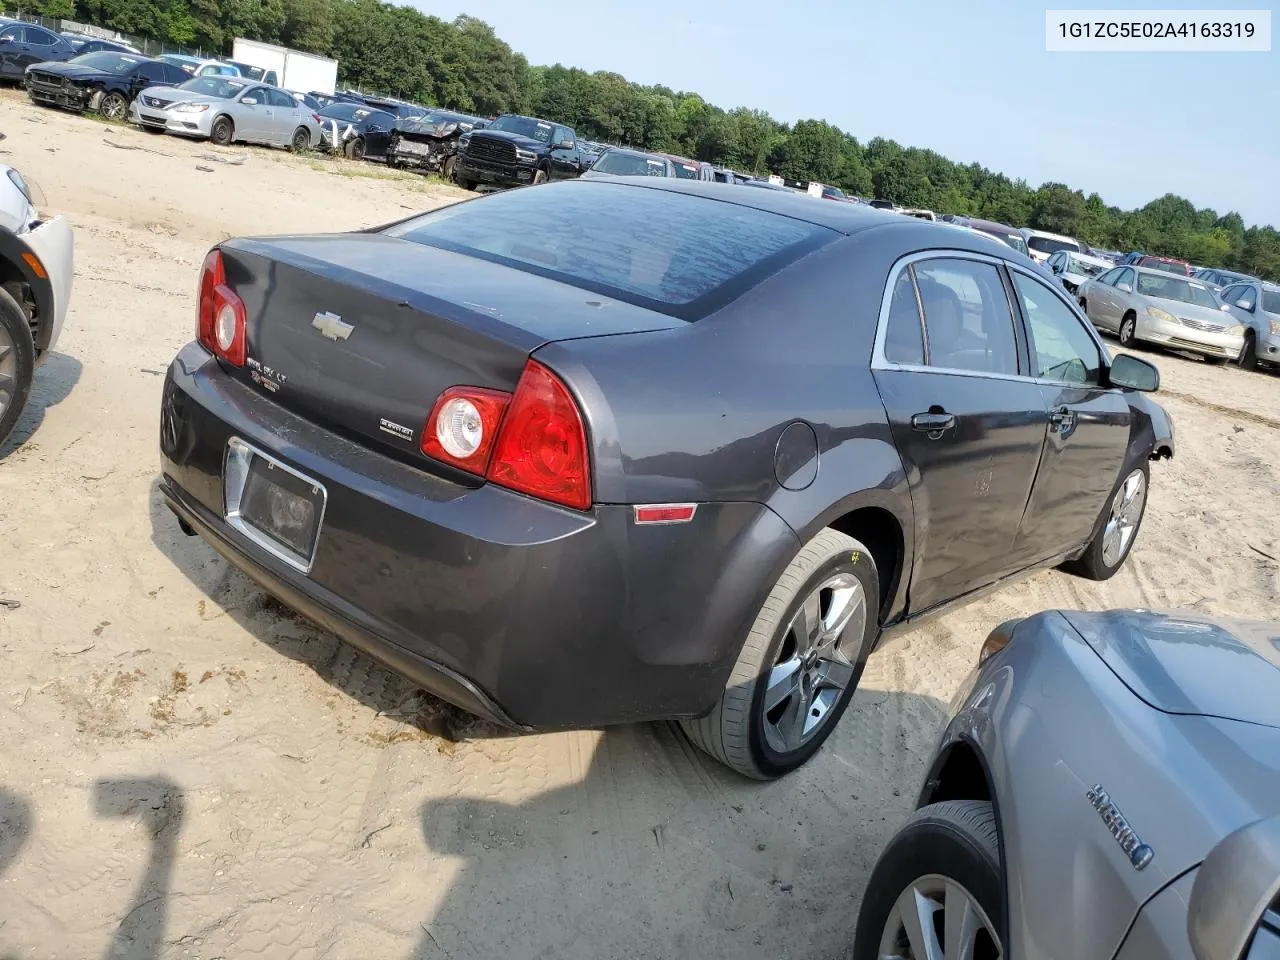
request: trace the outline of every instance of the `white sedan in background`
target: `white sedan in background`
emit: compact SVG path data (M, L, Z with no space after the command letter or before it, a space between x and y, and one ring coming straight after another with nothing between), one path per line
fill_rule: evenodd
M1115 265L1102 258L1081 253L1076 253L1062 250L1050 255L1045 265L1060 280L1067 291L1074 294L1085 280L1098 276Z

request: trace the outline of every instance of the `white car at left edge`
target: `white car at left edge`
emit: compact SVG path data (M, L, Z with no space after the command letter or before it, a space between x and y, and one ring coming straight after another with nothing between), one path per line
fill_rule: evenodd
M67 313L74 270L74 239L70 223L63 216L42 220L36 208L34 189L16 169L0 164L0 445L6 440L16 424L27 401L37 368L55 347Z

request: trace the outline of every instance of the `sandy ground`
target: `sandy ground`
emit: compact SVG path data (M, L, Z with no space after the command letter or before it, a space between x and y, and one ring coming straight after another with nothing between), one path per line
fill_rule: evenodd
M1155 467L1146 524L1129 564L1106 585L1048 571L890 642L874 657L842 726L811 765L779 784L748 784L692 750L669 724L517 738L465 720L269 600L197 539L184 538L156 495L158 409L163 368L191 333L197 267L209 245L232 234L345 229L383 222L461 194L420 180L351 176L352 169L259 149L224 151L241 166L199 159L209 148L45 111L12 96L0 99L0 158L23 169L77 226L77 275L72 310L57 353L42 370L16 436L0 449L0 597L22 602L0 619L0 958L166 957L453 958L844 957L866 876L882 844L907 814L949 699L967 672L988 629L1004 619L1049 607L1182 606L1223 614L1280 618L1275 500L1280 492L1280 379L1163 355L1164 400L1177 422L1178 460ZM114 149L106 140L157 152Z

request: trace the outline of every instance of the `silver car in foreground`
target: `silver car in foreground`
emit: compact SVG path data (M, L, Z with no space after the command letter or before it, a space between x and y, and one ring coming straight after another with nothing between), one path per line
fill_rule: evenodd
M929 766L916 812L887 846L871 875L858 921L853 958L1079 960L1271 960L1280 955L1280 932L1255 931L1280 888L1280 624L1230 622L1195 616L1116 610L1108 613L1048 612L999 626L984 644L978 666L952 702L952 715ZM1252 936L1256 953L1242 952Z
M309 149L320 141L320 123L315 114L285 90L235 77L199 76L174 87L147 87L136 97L130 107L130 120L144 129L207 139L218 145L246 142L289 147L295 150Z
M1280 286L1254 279L1247 279L1226 287L1219 295L1224 305L1224 311L1246 327L1244 347L1240 354L1240 364L1247 369L1255 368L1260 360L1273 365L1280 364Z
M1077 294L1080 305L1096 328L1117 335L1122 346L1131 348L1142 342L1194 353L1223 362L1238 358L1244 345L1245 326L1224 311L1218 297L1204 282L1174 275L1162 270L1132 266L1119 266L1078 285Z

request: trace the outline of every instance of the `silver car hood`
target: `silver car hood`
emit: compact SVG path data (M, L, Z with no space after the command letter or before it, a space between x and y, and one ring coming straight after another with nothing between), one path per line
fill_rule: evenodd
M1179 613L1166 615L1142 611L1092 613L1063 611L1062 615L1134 694L1158 710L1170 714L1206 716L1246 722L1280 730L1280 624L1230 620Z
M1168 312L1178 317L1183 317L1195 320L1199 322L1214 324L1224 327L1232 326L1238 323L1231 315L1219 309L1204 307L1195 304L1161 298L1145 294L1139 294L1143 299L1151 305Z

